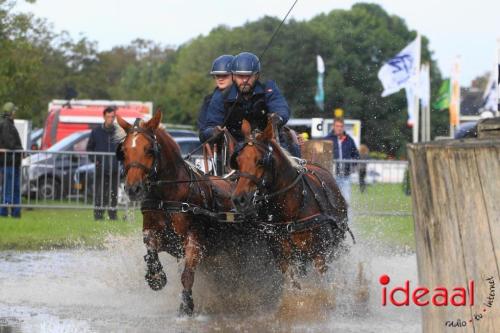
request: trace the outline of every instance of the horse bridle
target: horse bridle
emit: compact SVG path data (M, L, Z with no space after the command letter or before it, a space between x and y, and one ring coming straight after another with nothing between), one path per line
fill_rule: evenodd
M153 163L150 168L142 163L137 161L133 161L126 165L124 163L123 141L118 144L116 152L117 160L124 164L124 174L126 175L130 169L134 168L138 168L143 170L147 175L148 181L154 181L158 178L159 162L161 155L161 149L160 145L157 140L156 135L152 131L142 128L139 126L141 119L137 118L134 123L132 127L127 131L127 135L135 133L142 134L148 139L152 146L150 150L153 156Z
M254 139L250 139L238 145L235 150L231 156L230 161L230 167L235 170L239 170L239 166L236 159L244 148L247 146L254 146L262 152L264 153L263 158L258 161L257 165L264 168L266 170L270 168L273 169L273 148L270 143L266 144L259 142ZM265 190L267 185L272 183L272 181L266 181L266 176L267 172L264 172L263 176L259 179L254 175L244 172L238 171L236 174L237 177L243 177L248 179L256 185L259 191ZM274 179L274 173L272 169L270 174L273 174Z
M267 202L272 198L282 194L290 190L302 180L305 173L307 173L307 169L302 165L297 169L298 175L290 184L285 187L274 192L269 193L265 191L269 189L267 185L272 184L272 181L268 182L265 181L266 173L259 179L254 175L247 173L238 171L236 174L237 177L242 177L250 179L257 187L258 191L255 192L253 200L254 204L262 201ZM253 139L250 140L246 141L237 148L231 157L230 162L230 166L235 170L239 169L236 159L245 146L250 145L254 145L259 149L265 152L264 157L257 163L266 169L270 167L272 168L271 172L273 176L273 180L276 176L272 158L273 150L272 145L269 143L266 145ZM260 192L263 194L258 194Z

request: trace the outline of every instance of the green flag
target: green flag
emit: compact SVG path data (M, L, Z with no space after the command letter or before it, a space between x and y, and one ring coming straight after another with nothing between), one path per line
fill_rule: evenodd
M437 99L433 104L433 108L439 110L449 109L451 97L450 94L450 81L451 80L447 79L443 81L439 90Z

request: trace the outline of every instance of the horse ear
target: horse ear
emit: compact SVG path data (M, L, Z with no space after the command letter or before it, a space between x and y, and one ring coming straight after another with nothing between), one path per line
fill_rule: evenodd
M266 127L262 133L259 137L260 140L263 141L268 141L274 138L274 134L273 123L271 119L268 119L268 122Z
M251 126L250 122L245 119L243 119L242 124L241 131L243 135L245 138L249 138L251 135Z
M155 130L159 127L162 118L162 114L160 110L156 111L152 119L145 123L145 127Z
M126 132L133 126L130 124L119 115L117 115L116 118L119 125L122 129Z

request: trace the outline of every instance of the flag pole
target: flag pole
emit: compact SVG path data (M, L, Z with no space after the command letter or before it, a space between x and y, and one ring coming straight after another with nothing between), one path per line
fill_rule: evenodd
M429 89L428 85L429 81L429 67L428 63L421 64L419 83L419 92L421 104L421 117L422 115L421 124L421 142L429 141L428 135L429 129L428 130L430 118L428 117L430 116L428 111L429 107L429 99L427 95L428 89ZM423 81L426 85L424 88Z
M425 114L426 123L425 126L426 130L425 132L424 141L430 141L431 139L431 123L430 102L430 82L431 84L430 75L430 62L429 62L425 64L427 68L425 73L426 77L426 85L429 85L426 87L426 91L429 92L429 96L425 97L429 99L428 100L425 107L423 111Z
M460 87L460 80L459 82L460 75L460 71L461 57L457 56L454 61L452 69L452 74L450 80L450 105L449 109L450 115L450 136L454 138L456 128L460 123L460 94L461 96Z
M417 92L417 85L419 82L420 71L421 61L421 36L419 32L417 32L417 53L416 57L417 69L415 74L414 81L411 83L414 84L414 93L413 97L414 101L414 111L413 138L413 143L419 143L419 130L420 114L419 95Z
M497 83L497 109L496 116L499 116L500 114L500 37L498 38L497 39L497 52L498 56L497 61L496 77Z

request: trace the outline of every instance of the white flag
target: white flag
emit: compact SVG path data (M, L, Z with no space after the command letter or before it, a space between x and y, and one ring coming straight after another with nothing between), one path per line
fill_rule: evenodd
M482 109L484 110L493 111L497 111L498 102L497 97L497 82L496 75L495 71L492 71L487 85L483 96L483 102Z
M317 55L317 69L318 73L323 74L325 71L325 65L323 60L321 56L319 55Z
M316 104L321 111L324 111L324 88L323 84L324 78L325 66L322 57L319 55L317 55L317 68L318 72L317 85L317 91L315 96L315 100Z
M378 73L378 77L384 88L382 95L384 97L397 92L401 89L406 87L410 83L417 84L419 83L415 81L418 76L420 68L419 69L420 59L420 35L418 38L409 44L401 51L382 66Z
M431 99L430 92L430 67L428 63L424 63L426 64L422 64L420 73L419 82L419 96L421 100L422 106L423 108L430 107L430 97Z

